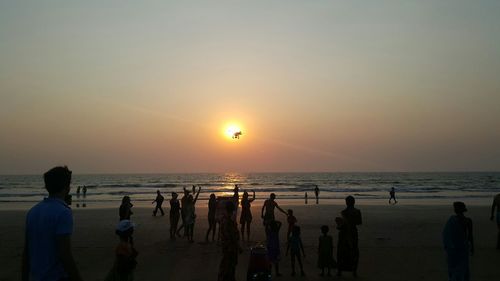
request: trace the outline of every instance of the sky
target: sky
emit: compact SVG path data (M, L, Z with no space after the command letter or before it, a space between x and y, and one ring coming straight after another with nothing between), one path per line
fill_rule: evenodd
M0 0L0 174L39 174L55 165L67 165L76 173L276 172L422 171L500 171L500 1L292 1L237 1L12 1ZM228 124L238 124L243 134L239 140L225 137L223 133Z

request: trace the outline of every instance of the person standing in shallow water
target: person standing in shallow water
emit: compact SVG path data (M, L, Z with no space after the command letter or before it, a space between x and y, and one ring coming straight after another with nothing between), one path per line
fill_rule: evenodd
M397 202L395 195L395 189L396 188L392 187L389 193L390 195L389 204L391 204L391 201L394 200L394 204L398 203Z
M354 276L356 277L359 258L358 235L357 226L362 224L362 218L360 210L354 207L355 205L355 199L353 196L349 196L345 199L347 207L341 213L342 218L336 218L337 228L339 232L337 255L338 265L338 270L337 275L341 276L343 271L352 271Z
M250 199L247 191L244 191L243 196L241 201L241 205L242 209L240 217L241 231L241 236L243 242L244 240L245 225L246 227L247 237L247 241L249 241L250 235L250 225L252 221L251 204L255 199L255 191L252 190L253 194L253 198Z
M315 185L315 187L314 191L316 200L316 204L319 204L319 193L320 191L318 185Z
M493 203L491 209L491 213L490 220L492 220L493 221L495 217L495 208L496 210L496 221L498 230L497 239L497 244L496 249L499 250L500 250L500 194L497 194L494 198Z
M156 206L153 212L153 216L157 216L156 215L158 211L159 209L160 211L162 216L164 216L164 212L162 208L163 200L164 202L164 197L161 195L160 190L157 190L157 195L155 199L152 203L152 204L156 202Z
M71 236L73 232L73 218L71 210L64 200L69 193L72 172L66 167L55 167L44 174L45 187L50 195L42 201L31 208L26 217L25 238L25 242L22 260L22 275L21 277L23 281L34 280L73 280L80 281L81 278L72 254L71 247Z
M235 272L236 266L238 262L238 255L242 250L239 244L239 232L236 224L233 220L233 214L235 210L235 206L233 202L226 202L225 206L226 214L222 217L220 229L221 234L222 250L223 256L219 266L218 281L236 281Z
M450 281L460 280L461 281L470 281L469 256L474 253L474 249L472 225L472 220L463 214L468 210L463 202L454 202L453 204L455 215L450 217L445 226L443 232L443 243L447 255L448 271L448 276Z

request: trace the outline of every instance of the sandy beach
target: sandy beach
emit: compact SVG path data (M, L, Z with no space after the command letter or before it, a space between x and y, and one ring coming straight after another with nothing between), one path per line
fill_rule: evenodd
M358 280L447 280L445 258L441 242L441 233L444 223L452 213L452 207L441 205L426 206L406 205L359 205L363 215L363 225L359 228L360 246L361 251ZM139 254L135 280L147 281L162 280L216 280L220 256L220 248L214 243L203 243L207 227L206 210L206 201L201 201L197 207L197 221L195 229L195 243L190 244L185 240L170 241L168 237L169 221L168 216L151 217L152 208L134 208L133 221L137 223L135 242ZM113 263L114 257L113 250L118 241L113 231L118 219L118 210L113 208L85 209L74 209L75 230L73 237L73 249L75 258L84 280L103 280ZM334 219L345 206L339 205L291 205L302 229L302 237L306 252L305 267L306 277L291 277L290 260L285 255L285 230L280 231L283 257L280 265L283 276L275 280L354 280L350 273L345 273L343 277L318 277L319 271L316 267L317 257L316 253L320 226L325 224L334 230ZM470 206L467 215L473 219L476 248L476 253L471 260L472 280L500 280L500 252L495 249L496 225L489 220L489 206L482 206ZM0 280L19 280L23 243L25 211L15 210L2 210L0 214L2 225L0 232L0 263L2 268L0 276ZM252 226L252 243L241 243L246 250L241 254L237 269L237 280L245 280L250 246L264 240L264 233L259 214L262 201L256 201L252 207L254 218ZM285 216L278 213L277 218L286 224ZM332 233L336 244L337 234L335 229ZM290 206L282 205L284 209Z

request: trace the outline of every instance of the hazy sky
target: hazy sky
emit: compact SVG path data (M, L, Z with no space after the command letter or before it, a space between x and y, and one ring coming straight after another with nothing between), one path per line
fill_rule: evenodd
M0 1L0 174L23 173L40 173L57 164L67 164L76 173L137 172L310 171L500 171L500 1L290 1L101 1ZM222 135L224 125L233 121L241 125L243 136L235 142Z

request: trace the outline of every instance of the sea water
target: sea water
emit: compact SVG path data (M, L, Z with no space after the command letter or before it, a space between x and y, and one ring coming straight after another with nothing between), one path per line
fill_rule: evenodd
M321 200L343 199L348 195L353 195L359 200L387 200L390 188L395 187L397 197L399 201L425 202L438 199L451 201L458 198L472 200L479 202L490 202L492 197L500 191L500 172L480 172L476 173L203 173L181 174L127 174L73 175L71 194L75 203L85 200L86 204L112 202L119 202L123 196L128 195L135 202L151 202L159 189L167 199L172 191L181 193L184 187L191 190L193 185L201 186L200 200L207 199L211 193L221 196L232 195L235 184L240 186L240 191L256 191L257 200L267 198L270 193L276 193L278 199L304 202L304 196L307 191L310 205L314 200L314 187L319 186ZM36 202L42 199L47 193L44 187L42 175L1 175L0 180L0 202ZM87 186L86 196L76 194L77 186Z

